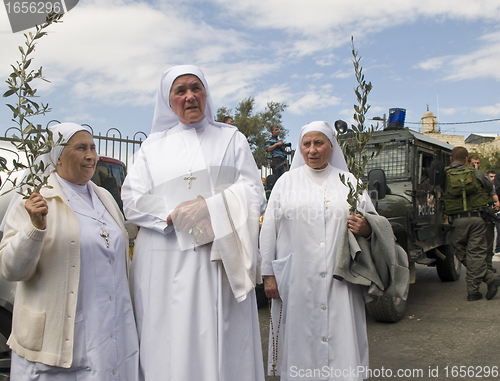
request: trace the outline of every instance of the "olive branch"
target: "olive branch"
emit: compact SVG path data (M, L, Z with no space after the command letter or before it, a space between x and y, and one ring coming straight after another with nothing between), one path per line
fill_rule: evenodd
M48 104L38 103L32 99L37 97L37 89L32 87L32 82L37 79L49 82L42 74L42 66L37 70L30 69L33 58L31 58L38 40L47 34L44 30L52 24L60 22L62 14L51 13L47 17L45 23L36 27L36 33L25 34L25 47L19 45L19 50L21 54L21 59L11 66L13 70L6 81L9 89L4 93L3 97L17 96L16 105L7 104L13 114L13 121L16 125L15 129L19 131L19 136L13 134L11 142L17 151L24 153L26 162L14 158L10 170L5 162L0 163L0 170L7 173L7 178L0 188L1 190L7 182L14 186L3 194L19 187L18 193L26 198L34 192L38 193L43 186L47 186L48 176L43 175L47 164L42 161L37 162L36 157L50 152L55 145L64 145L61 134L55 142L52 133L47 127L44 131L36 128L30 120L33 117L43 115L51 111ZM28 174L18 182L18 178L12 178L13 173L22 170L28 170Z
M381 151L384 147L381 145L378 150L368 155L364 153L366 147L376 129L372 124L368 129L365 125L366 115L370 106L367 102L368 95L372 88L371 82L366 82L360 63L361 59L354 47L353 37L351 37L351 41L353 60L355 75L358 85L354 90L358 103L354 105L354 113L353 117L356 123L351 125L352 131L343 136L339 136L339 143L346 159L348 169L354 176L356 180L354 185L343 173L339 176L344 185L349 187L349 192L347 198L350 208L350 214L356 214L359 198L368 186L362 181L367 164L373 160Z

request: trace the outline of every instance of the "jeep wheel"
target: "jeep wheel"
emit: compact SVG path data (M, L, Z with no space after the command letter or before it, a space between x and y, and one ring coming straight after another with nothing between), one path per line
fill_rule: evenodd
M437 259L436 264L436 268L439 278L443 281L456 281L460 278L461 270L461 262L456 258L452 249L451 245L444 245L439 247L439 251L446 256L446 259Z
M399 298L391 297L387 295L384 295L373 301L366 304L366 309L368 314L375 320L381 322L388 322L393 323L399 321L403 317L406 305L406 300Z

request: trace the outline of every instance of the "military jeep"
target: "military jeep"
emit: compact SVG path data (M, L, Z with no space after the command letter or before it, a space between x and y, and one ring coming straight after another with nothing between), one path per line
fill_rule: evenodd
M374 133L367 147L367 153L378 151L379 146L383 144L384 148L377 157L367 165L365 175L368 180L370 196L379 214L386 217L390 221L398 244L402 246L409 256L410 283L415 283L415 264L435 266L440 279L444 281L456 281L460 276L461 264L455 257L450 245L448 232L450 228L446 216L440 206L440 200L443 194L442 185L444 181L444 168L450 161L450 154L453 146L423 134L404 128L392 128ZM384 296L375 301L367 303L366 308L370 316L379 321L396 322L403 316L406 303L405 300Z

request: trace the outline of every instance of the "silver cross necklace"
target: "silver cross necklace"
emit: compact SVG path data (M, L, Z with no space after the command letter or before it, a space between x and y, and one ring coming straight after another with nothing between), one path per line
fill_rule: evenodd
M201 135L201 139L199 141L199 145L194 156L190 166L188 170L188 174L182 178L187 181L187 185L188 189L191 189L192 181L196 179L196 176L193 176L192 172L192 168L193 166L199 151L201 148L202 142L204 138L206 129L208 127L207 125ZM181 127L181 129L180 134L186 154L188 152L183 136L183 132Z
M105 242L106 248L109 248L109 234L106 230L105 224L99 220L96 221L98 221L101 228L101 231L100 236L103 237Z

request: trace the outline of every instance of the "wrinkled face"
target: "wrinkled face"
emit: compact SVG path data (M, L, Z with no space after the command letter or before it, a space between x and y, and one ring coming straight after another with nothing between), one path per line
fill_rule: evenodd
M333 152L333 146L327 137L322 133L318 131L312 131L305 134L302 139L301 146L301 152L305 162L308 166L314 169L322 169L327 166L329 157Z
M89 132L85 131L79 131L72 136L68 142L70 145L65 146L57 162L56 170L59 175L62 178L74 184L81 185L85 185L92 177L94 173L97 161L97 156L96 147L93 138Z
M170 106L173 111L178 117L181 123L186 125L201 122L205 117L205 111L207 95L206 91L200 79L194 75L188 74L176 78L172 85L169 96L169 100Z

